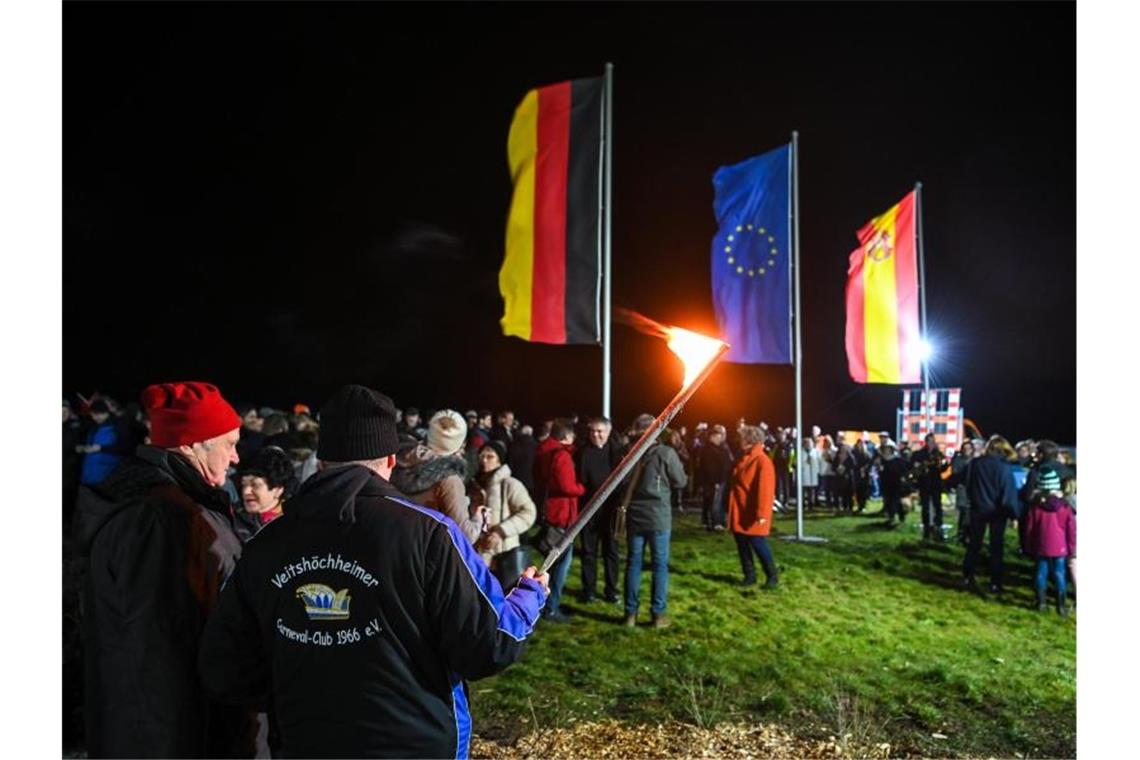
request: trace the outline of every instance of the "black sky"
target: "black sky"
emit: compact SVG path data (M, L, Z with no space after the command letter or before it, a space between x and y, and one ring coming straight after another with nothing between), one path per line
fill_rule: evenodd
M400 406L504 407L532 417L599 409L601 356L598 348L536 346L500 336L497 277L510 192L505 143L514 105L533 86L600 73L606 60L615 63L614 304L695 329L713 330L708 250L713 233L711 173L801 134L805 424L893 430L898 387L855 385L847 375L843 345L845 268L857 228L923 181L929 325L942 351L934 380L964 387L964 406L984 431L1076 441L1076 4L466 4L64 3L64 390L132 397L148 382L184 378L213 379L231 399L280 405L319 402L342 382L365 382L390 393ZM725 364L690 404L688 418L792 420L792 368ZM682 373L660 342L614 326L614 411L619 422L665 405Z

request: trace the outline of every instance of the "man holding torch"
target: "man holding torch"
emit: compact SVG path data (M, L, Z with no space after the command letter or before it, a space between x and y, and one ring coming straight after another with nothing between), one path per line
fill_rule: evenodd
M398 446L395 406L387 396L360 385L343 386L321 409L320 469L287 504L284 514L265 527L245 548L242 559L227 582L202 639L197 668L207 695L236 706L274 706L284 757L467 757L472 726L466 681L493 675L519 659L546 598L546 576L529 567L516 586L505 593L454 521L440 513L408 501L389 482Z

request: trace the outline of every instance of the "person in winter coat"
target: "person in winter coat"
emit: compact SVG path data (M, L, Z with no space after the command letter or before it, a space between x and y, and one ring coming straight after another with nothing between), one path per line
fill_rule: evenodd
M730 449L726 442L726 430L724 426L717 424L710 429L707 442L697 449L695 471L696 485L702 500L702 523L707 531L725 530L725 503L727 487L733 464L733 457Z
M391 475L391 484L411 500L441 512L457 524L469 543L474 544L482 536L486 513L478 509L473 516L470 509L470 500L466 493L467 466L463 457L463 447L466 436L466 422L456 411L443 410L434 414L429 423L426 444L407 444L398 454L396 467Z
M81 487L75 520L76 544L86 563L82 624L85 667L86 748L89 757L233 757L254 751L240 740L252 726L252 718L205 699L195 669L201 633L222 587L241 554L242 544L231 526L228 495L220 488L229 466L237 463L240 418L212 384L197 382L154 384L143 391L142 400L151 417L151 445L144 445L95 487Z
M867 442L860 437L851 449L851 455L854 462L854 496L857 511L861 513L865 510L866 504L870 494L870 475L872 456L867 447Z
M728 526L735 539L744 575L741 585L755 585L757 579L752 556L753 551L758 556L766 577L765 588L775 588L778 583L778 572L766 539L770 532L776 485L776 474L772 460L765 453L760 428L746 426L742 431L742 441L746 451L733 469L728 501Z
M963 564L964 585L975 587L975 571L985 533L989 530L991 592L1000 594L1003 590L1004 561L1004 535L1007 521L1019 517L1020 505L1013 477L1012 465L1015 455L1014 449L1005 438L994 435L987 442L984 456L974 459L967 468L966 483L971 509L971 522L969 530L969 541Z
M119 464L125 456L132 454L141 440L134 435L129 421L121 417L113 417L106 401L99 399L91 404L90 413L92 424L89 428L85 443L77 448L77 452L84 455L80 471L80 484L92 487L102 482Z
M70 528L79 488L82 459L82 449L87 438L88 431L82 419L76 415L67 399L63 399L62 412L63 417L62 428L62 470L64 526L66 530Z
M918 488L923 526L924 538L942 541L942 499L943 481L940 475L948 465L942 452L938 446L936 436L932 433L926 436L924 446L912 455L910 461L915 473L915 478Z
M606 501L580 533L581 549L580 565L583 603L589 603L595 599L597 583L597 569L599 549L603 559L604 577L604 599L612 604L618 602L619 566L619 547L614 531L615 512L622 496L618 488ZM587 444L579 447L574 456L577 475L585 490L580 500L581 505L588 503L622 458L622 447L611 436L613 423L606 417L594 417L587 424Z
M512 474L526 487L532 498L536 498L533 475L537 444L533 435L533 426L523 424L508 446L507 463L511 468Z
M1037 557L1036 591L1038 611L1047 610L1047 575L1053 575L1057 595L1056 610L1062 617L1067 616L1066 560L1076 556L1076 520L1070 505L1061 497L1059 477L1056 488L1049 490L1048 494L1031 505L1025 518L1026 553Z
M790 500L789 495L793 489L790 475L791 471L790 467L792 455L794 454L794 442L788 440L786 432L783 428L777 428L775 435L770 441L771 448L769 455L775 468L776 486L776 498L782 508L786 508Z
M658 441L649 448L627 482L625 499L628 503L626 519L627 555L625 578L625 626L636 627L640 595L640 585L644 550L649 547L652 565L652 592L650 608L652 624L656 629L670 626L667 614L669 545L672 525L671 499L673 490L685 488L687 480L682 463L675 449ZM653 423L654 416L642 413L635 421L631 437L641 437Z
M907 489L906 478L910 468L909 464L898 455L895 444L889 439L881 443L878 454L880 471L880 483L883 500L883 512L887 526L891 527L895 525L894 520L897 515L900 526L905 520L905 516L902 506L902 498L905 494Z
M487 523L475 547L505 590L513 587L529 562L525 550L520 544L520 536L534 524L538 512L524 485L512 475L510 467L506 464L506 446L500 441L491 441L483 446L479 454L480 470L468 487L474 507L486 507Z
M562 533L578 519L579 499L585 492L585 487L577 480L573 458L575 435L572 420L560 418L553 421L550 436L539 445L536 456L536 484L545 497L544 513L545 537L540 543L542 550L547 551L561 539ZM550 597L543 614L546 619L558 623L568 622L569 617L560 610L561 598L572 560L573 548L571 544L550 569L551 578Z
M963 544L967 543L968 528L970 520L969 499L968 490L965 483L965 475L968 465L974 458L974 444L967 439L951 459L951 476L946 485L955 489L955 508L958 515L957 540Z
M857 471L857 463L852 454L851 446L841 442L837 447L833 463L833 475L831 484L839 509L846 513L852 513L854 509L854 497L856 485Z
M278 447L268 446L257 451L250 460L241 462L238 473L239 477L241 504L232 509L234 526L243 543L258 533L265 525L281 516L285 500L291 496L298 486L293 463L288 454Z
M362 386L344 386L321 408L322 434L317 448L321 468L287 504L284 515L264 528L247 546L241 562L227 584L202 639L198 670L207 693L236 706L273 704L285 757L467 757L472 727L466 681L498 673L520 657L543 604L545 578L531 568L507 595L454 522L437 511L409 501L387 482L398 448L394 406L388 397Z
M835 443L830 435L825 435L820 438L820 454L821 458L820 475L820 482L821 500L824 506L831 511L836 511L838 507L838 496L835 484L834 463L836 452Z
M801 467L802 473L802 485L805 508L813 507L818 504L817 493L820 482L820 476L822 465L822 458L820 453L811 437L805 437L802 441L802 448L800 454L802 461Z
M1042 440L1037 445L1037 457L1028 470L1025 481L1019 492L1024 514L1030 505L1042 500L1050 490L1060 491L1060 487L1053 489L1042 488L1040 481L1042 471L1050 472L1062 481L1075 477L1075 470L1060 461L1060 450L1058 445L1050 440ZM1018 522L1019 536L1022 546L1026 545L1025 532L1025 520ZM1069 504L1075 510L1076 505Z

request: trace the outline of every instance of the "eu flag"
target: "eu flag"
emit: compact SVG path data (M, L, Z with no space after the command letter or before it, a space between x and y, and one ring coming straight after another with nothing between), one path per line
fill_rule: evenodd
M723 339L732 346L725 360L740 363L792 364L791 299L791 268L789 258L791 246L790 195L791 171L791 148L789 144L737 164L719 168L714 175L714 210L719 228L712 242L712 280L714 308Z

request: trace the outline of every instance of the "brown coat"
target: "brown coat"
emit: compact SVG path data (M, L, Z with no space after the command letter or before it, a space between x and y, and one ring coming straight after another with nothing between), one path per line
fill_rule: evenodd
M728 500L728 529L735 533L757 536L767 536L770 530L775 490L775 469L771 460L764 451L763 443L756 443L735 465L731 477Z

